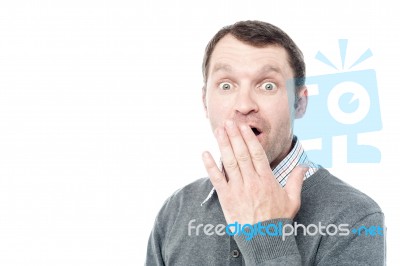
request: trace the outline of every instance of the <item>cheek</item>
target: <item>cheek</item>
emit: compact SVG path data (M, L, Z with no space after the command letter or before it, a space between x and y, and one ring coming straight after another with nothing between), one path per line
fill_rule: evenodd
M229 103L230 102L225 99L219 99L216 97L212 97L214 98L209 98L207 99L208 113L209 119L213 121L222 121L228 118L230 113L232 110L232 108Z
M288 89L287 93L288 101L288 108L290 112L291 121L292 120L295 118L296 110L294 107L295 106L296 96L295 97L296 92L294 88L290 88L292 89Z
M263 112L269 115L267 115L269 121L271 125L271 130L276 132L280 132L287 131L291 126L291 124L292 110L289 108L288 103L286 98L286 102L282 101L278 101L274 102L274 104L269 105L267 110Z
M223 123L224 117L224 113L225 107L222 105L212 101L209 101L207 110L207 114L212 127L214 129L217 127L222 125Z

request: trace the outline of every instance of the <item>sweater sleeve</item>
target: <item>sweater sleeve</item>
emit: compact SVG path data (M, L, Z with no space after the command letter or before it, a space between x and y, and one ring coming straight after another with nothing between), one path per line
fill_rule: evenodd
M326 236L321 242L319 247L315 264L319 266L338 265L385 265L386 259L386 233L384 223L384 215L380 211L366 216L361 219L351 227L348 235L344 236Z
M158 266L165 265L163 260L162 251L162 247L163 233L158 223L158 219L156 219L154 226L150 235L147 248L146 261L145 265L151 265Z
M383 213L377 212L364 217L350 227L348 235L336 235L323 237L318 248L313 265L323 266L338 265L385 265L386 257L386 248L384 218ZM256 265L260 266L275 265L302 265L302 260L293 234L285 236L284 238L280 235L275 235L274 232L262 235L258 234L251 235L251 240L248 235L235 235L235 239L247 265ZM262 223L263 226L272 225L278 228L288 224L292 224L292 221L287 219L274 219Z
M292 220L286 219L274 219L260 223L264 227L261 234L258 233L251 237L243 235L235 235L235 240L245 259L246 265L259 265L257 266L268 265L289 265L294 266L301 265L301 258L294 235L282 236L282 227L292 224ZM266 232L267 229L270 233Z

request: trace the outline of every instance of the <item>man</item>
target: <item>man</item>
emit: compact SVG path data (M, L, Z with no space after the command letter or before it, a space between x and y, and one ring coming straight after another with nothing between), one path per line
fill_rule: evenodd
M384 216L378 205L370 198L331 175L327 170L309 161L297 138L293 134L294 119L303 117L307 106L307 89L305 85L305 66L301 52L291 38L279 28L267 23L256 21L243 21L221 29L209 43L206 49L203 64L204 85L203 90L203 102L206 115L209 119L221 152L221 171L208 151L203 154L203 161L209 177L198 180L174 193L164 204L157 217L148 244L147 265L383 265L385 260Z

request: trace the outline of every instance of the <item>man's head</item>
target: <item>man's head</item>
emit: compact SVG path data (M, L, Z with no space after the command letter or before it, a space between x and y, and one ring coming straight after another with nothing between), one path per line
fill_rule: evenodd
M307 91L304 85L305 66L302 54L291 38L280 29L268 23L256 21L244 21L223 28L214 36L207 46L203 62L203 75L204 79L203 96L204 107L213 129L222 126L227 119L231 119L239 123L243 123L251 126L267 154L272 166L280 161L290 150L293 131L293 121L295 117L301 117L305 112L307 101Z
M245 43L255 47L264 47L270 45L274 45L279 46L285 49L288 55L288 60L294 74L296 84L296 89L300 89L304 86L306 70L303 55L301 51L290 37L283 31L279 28L269 23L258 21L241 21L223 28L215 34L208 44L205 51L202 68L203 74L203 79L205 84L207 83L210 60L216 45L222 38L229 34L233 36L237 39Z

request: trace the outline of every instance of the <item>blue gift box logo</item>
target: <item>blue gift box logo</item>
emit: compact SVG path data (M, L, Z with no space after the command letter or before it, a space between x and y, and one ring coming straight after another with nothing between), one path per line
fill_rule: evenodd
M322 146L320 150L308 150L307 152L311 160L326 167L332 167L332 138L336 136L341 136L345 135L347 138L347 163L378 163L381 159L381 155L378 148L368 145L359 145L357 139L357 134L361 133L377 131L382 129L382 125L377 85L376 74L372 68L366 70L342 72L339 73L307 77L306 80L306 86L318 87L316 94L309 96L307 111L303 118L295 120L295 124L294 131L300 140L320 139ZM344 70L347 44L347 40L339 40L342 63L342 67ZM373 55L369 48L348 69L350 69ZM337 69L321 52L318 52L315 58L322 62Z

